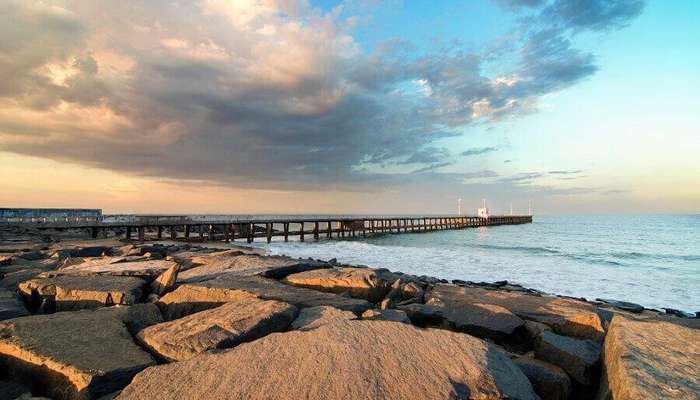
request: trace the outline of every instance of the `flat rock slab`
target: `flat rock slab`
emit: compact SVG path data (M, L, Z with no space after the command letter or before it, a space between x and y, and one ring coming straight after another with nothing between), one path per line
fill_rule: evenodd
M584 385L589 385L595 382L595 378L599 365L601 353L601 349L599 344L590 340L581 340L559 335L549 331L544 331L535 343L535 352L536 358L550 363L560 367L566 371L574 380Z
M391 288L396 276L385 270L377 270L366 268L337 267L335 268L315 270L293 274L286 277L283 281L288 284L333 293L347 293L352 297L364 299L376 303L381 301Z
M13 376L24 378L32 384L34 392L39 391L44 395L57 399L76 399L95 398L119 389L129 383L134 374L155 363L154 359L133 342L131 335L127 329L128 307L107 309L29 316L0 322L0 365Z
M285 330L297 315L297 307L278 301L267 301L254 298L247 298L232 301L216 308L199 312L177 320L153 325L143 330L137 335L137 339L157 354L167 361L179 361L186 360L209 350L234 347L242 343L257 339L270 333Z
M512 360L529 379L536 393L540 396L542 400L567 400L571 394L571 381L565 371L560 368L545 362L536 359L525 357L519 357Z
M521 293L451 285L440 284L433 287L426 295L426 302L433 298L440 299L445 302L491 304L504 307L520 318L545 323L558 333L579 338L602 341L604 334L603 326L594 306L585 302L569 299L545 296L538 296Z
M19 285L19 291L28 301L32 307L38 307L42 301L46 301L48 305L55 306L55 311L69 311L83 309L91 309L114 305L129 305L134 304L140 300L146 282L139 278L123 276L59 276L51 278L38 278L25 281ZM50 309L46 311L54 311Z
M465 335L442 330L422 330L409 325L383 321L339 321L312 330L273 334L219 354L204 355L182 362L148 368L137 375L129 386L122 391L117 399L179 399L202 398L261 399L393 399L397 400L432 399L537 399L530 383L510 359L481 340Z
M0 287L0 321L29 315L29 313L23 303L14 291L8 290Z
M102 259L96 259L65 267L58 270L44 274L47 277L66 275L75 275L79 276L96 275L126 276L137 277L149 280L153 280L163 273L177 264L176 262L165 260L155 260L128 262L115 261L113 257Z
M604 380L613 399L617 400L638 399L697 399L700 394L700 331L666 322L650 322L636 321L615 315L610 325L604 346L604 363L605 367Z
M296 319L292 322L291 327L292 329L301 330L308 330L317 328L323 325L330 324L338 321L351 320L357 319L356 315L349 311L345 311L329 306L318 306L316 307L310 307L302 309Z
M230 256L208 255L204 256L192 257L191 262L196 266L185 271L180 274L178 281L182 283L188 283L199 282L215 278L225 274L231 274L247 276L259 275L276 279L280 279L290 274L322 268L330 268L329 264L311 260L295 259L287 257L277 256L244 255Z
M276 300L288 303L300 308L312 307L326 305L343 310L351 311L357 315L372 307L370 303L366 301L284 284L278 281L257 276L240 276L226 275L215 279L203 282L181 285L174 291L161 298L159 305L166 319L178 318L189 313L200 311L213 307L242 296L252 296L267 300Z
M472 303L461 296L455 296L439 291L434 291L427 303L441 308L443 317L448 321L452 329L479 337L497 340L503 340L509 337L519 328L524 325L524 321L504 307L493 304Z

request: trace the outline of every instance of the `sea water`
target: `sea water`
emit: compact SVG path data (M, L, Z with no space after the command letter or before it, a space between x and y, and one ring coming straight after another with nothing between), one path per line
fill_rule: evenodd
M602 298L630 301L652 308L670 307L690 312L700 311L700 215L679 215L639 216L601 215L597 216L535 216L532 224L498 226L439 231L424 233L386 234L369 238L311 241L308 237L306 242L291 241L286 243L277 240L270 244L255 244L276 254L323 259L336 258L340 263L359 264L419 275L428 275L441 278L491 282L505 280L550 293L591 299Z

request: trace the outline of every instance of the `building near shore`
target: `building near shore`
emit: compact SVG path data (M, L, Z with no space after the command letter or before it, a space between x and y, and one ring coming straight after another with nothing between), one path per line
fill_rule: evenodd
M0 223L32 222L83 221L102 221L102 209L72 209L50 208L0 208Z

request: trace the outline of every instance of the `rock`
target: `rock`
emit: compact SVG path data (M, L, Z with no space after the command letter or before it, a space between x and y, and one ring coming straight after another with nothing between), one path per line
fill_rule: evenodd
M24 305L15 292L0 287L0 321L23 316L29 315L29 313Z
M155 304L145 303L137 304L127 307L114 307L111 310L119 315L125 324L130 333L135 336L144 329L150 326L161 323L164 321L161 313Z
M535 344L535 354L536 358L558 366L565 370L574 380L584 385L589 385L595 382L596 371L599 364L601 352L600 346L596 342L589 340L581 340L559 335L549 331L545 331L539 337Z
M401 286L402 296L402 300L414 299L418 302L424 302L424 291L417 283L413 282L409 282Z
M682 318L695 318L695 315L684 311L671 308L663 308L663 309L666 313L667 314L676 316Z
M527 357L519 357L512 360L530 381L535 392L544 400L567 400L571 394L571 381L565 371L558 367L539 360Z
M619 309L635 313L642 313L645 308L639 304L628 302L609 299L602 299L598 298L596 300L610 305Z
M112 255L112 247L106 246L93 246L89 247L85 247L73 249L68 250L71 257L101 257L107 255Z
M408 325L382 321L339 321L310 330L272 334L255 341L218 354L202 355L189 360L150 368L137 375L129 386L122 391L118 399L228 398L235 399L395 399L399 400L463 398L516 399L537 399L527 379L509 359L479 339L443 330L422 330Z
M404 311L394 309L380 310L371 309L364 312L361 317L365 320L381 320L399 322L410 324L412 322Z
M357 318L355 314L349 311L345 311L329 306L318 306L314 307L303 308L296 319L291 323L291 329L300 330L308 330L317 328L320 326L343 320L352 320Z
M397 309L404 311L407 315L413 324L421 327L432 326L441 326L443 322L443 318L442 309L433 305L414 303L412 304L397 306Z
M213 307L243 296L253 296L268 300L277 300L294 305L298 308L302 308L326 305L344 310L351 311L358 315L373 306L366 301L283 284L278 281L257 276L237 276L225 275L218 278L203 282L181 285L174 291L162 297L160 305L166 319L176 318L183 315Z
M91 309L119 304L124 305L134 304L140 300L146 282L141 279L132 277L106 276L60 276L51 278L36 278L19 284L19 292L26 298L32 309L36 308L44 300L55 306L56 311L69 311L83 309Z
M389 291L394 278L394 275L385 270L376 270L365 268L336 267L329 269L314 270L290 275L285 278L284 282L292 285L304 287L327 292L336 293L349 292L352 297L364 299L376 303L382 300Z
M154 260L130 262L118 262L123 258L115 258L111 258L88 260L78 264L67 266L59 270L43 274L44 277L53 277L66 275L77 276L99 275L122 276L136 277L152 281L178 263L165 260Z
M12 291L16 291L21 283L28 280L38 276L43 271L39 269L24 269L5 274L0 282L0 286L4 288Z
M247 298L232 301L216 308L199 312L180 319L153 325L140 331L137 336L138 340L165 360L172 361L180 361L189 359L196 355L210 350L234 347L241 343L257 339L270 333L281 331L287 328L297 315L297 308L283 302L262 300L255 298Z
M16 380L0 380L0 399L17 399L22 398L22 396L31 396L31 388L28 386Z
M591 339L601 341L604 336L604 332L601 321L594 306L585 302L563 298L531 295L518 292L510 292L471 287L462 287L450 285L435 285L426 295L426 302L433 298L463 303L493 304L506 308L518 317L547 324L556 332L560 334L585 339Z
M23 259L25 260L32 261L41 260L47 258L47 254L44 253L40 251L30 251L28 252L24 252L17 255L18 257Z
M654 321L647 322L636 321L619 316L614 316L604 343L604 372L600 398L612 398L616 400L639 399L697 399L700 392L700 331L666 322Z
M248 276L259 275L280 280L289 274L323 268L330 268L328 264L311 260L302 260L279 256L240 255L234 256L209 254L209 255L192 257L191 261L194 267L180 274L178 282L185 283L201 282L229 274Z
M491 304L472 303L459 296L446 295L442 292L433 292L427 304L441 308L443 316L454 330L467 333L478 337L492 339L498 341L506 339L525 323L524 321L502 306Z
M12 255L0 255L0 267L7 266L11 265L13 260Z
M530 344L534 344L538 337L545 331L551 331L551 329L548 325L534 321L526 320L525 319L524 324L525 337Z
M150 288L151 292L161 296L174 287L176 281L179 270L179 264L176 263L173 265L160 275L151 283Z
M135 344L125 325L128 311L118 307L93 311L87 310L75 312L28 316L0 322L0 370L8 371L11 376L24 378L35 387L43 389L44 393L35 393L58 399L74 399L95 398L122 388L129 383L134 374L155 363L152 357Z

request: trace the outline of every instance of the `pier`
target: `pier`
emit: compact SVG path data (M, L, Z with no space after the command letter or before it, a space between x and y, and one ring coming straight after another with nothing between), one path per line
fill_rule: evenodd
M274 216L267 217L257 216L167 215L101 215L97 218L91 215L89 217L73 216L53 218L39 217L0 219L0 227L14 226L42 230L54 229L58 230L75 229L88 229L93 238L104 237L108 231L112 231L116 236L143 241L147 239L164 239L192 241L223 241L228 242L240 240L252 243L258 238L271 242L273 237L283 237L285 242L292 238L296 238L300 241L339 238L366 237L380 234L421 233L443 230L453 230L489 226L523 224L532 222L532 215L463 216L457 215L429 216Z

